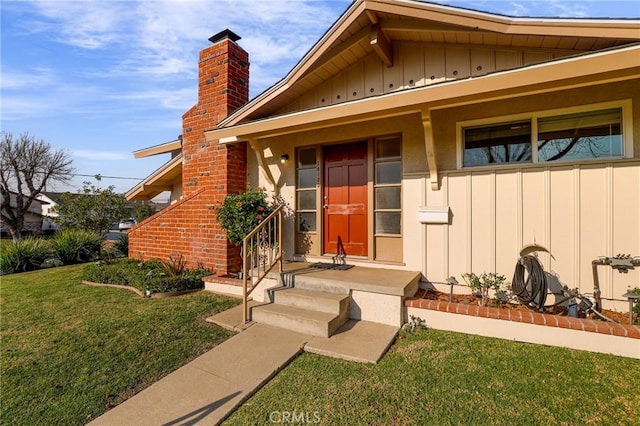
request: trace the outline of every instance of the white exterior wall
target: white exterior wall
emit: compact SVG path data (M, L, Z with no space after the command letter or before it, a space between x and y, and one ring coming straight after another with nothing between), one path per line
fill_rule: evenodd
M601 256L613 256L620 253L640 256L640 160L609 163L589 163L540 167L508 168L474 172L466 171L442 173L442 188L435 192L428 183L424 185L426 206L449 205L453 218L449 225L427 224L422 226L424 265L422 271L429 282L442 283L452 274L462 283L461 274L468 272L478 273L495 271L511 279L520 250L526 244L537 243L549 249L552 255L541 253L540 258L545 270L556 275L561 283L584 293L591 293L593 288L591 261ZM621 297L629 287L640 286L640 273L638 269L621 274L609 267L601 266L598 270L604 306L624 311L628 310L628 303ZM406 246L414 245L408 240Z

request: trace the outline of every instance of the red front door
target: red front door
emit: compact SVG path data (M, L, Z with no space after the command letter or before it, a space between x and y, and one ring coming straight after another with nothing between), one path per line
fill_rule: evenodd
M324 180L323 199L324 253L329 254L360 256L367 256L368 252L367 189L367 141L353 143L327 146L324 149Z

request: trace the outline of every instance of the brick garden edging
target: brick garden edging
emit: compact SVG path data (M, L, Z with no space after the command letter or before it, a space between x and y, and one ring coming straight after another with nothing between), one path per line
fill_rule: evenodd
M560 316L512 309L502 309L494 307L484 307L476 305L457 303L426 299L407 299L404 303L405 307L410 307L478 317L511 321L531 324L592 332L636 339L640 339L640 327L634 325L613 323L604 321Z

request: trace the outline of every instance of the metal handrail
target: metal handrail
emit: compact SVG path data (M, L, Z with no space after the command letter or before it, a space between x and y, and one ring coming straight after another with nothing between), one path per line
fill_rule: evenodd
M279 206L246 236L243 238L242 253L243 308L243 323L249 322L248 313L248 297L251 293L277 263L279 266L279 272L282 272L282 265L283 261L282 250L282 229L283 207ZM248 283L251 279L251 287L248 289Z

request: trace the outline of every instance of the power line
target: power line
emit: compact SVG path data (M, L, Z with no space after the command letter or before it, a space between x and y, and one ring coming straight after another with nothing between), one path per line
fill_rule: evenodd
M143 178L130 177L114 176L109 176L98 174L88 175L90 174L77 174L72 173L68 174L71 176L82 177L93 177L91 178L99 177L100 179L104 178L113 179L121 179L134 180L138 180L140 181L145 179Z

